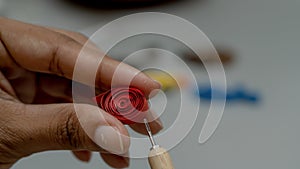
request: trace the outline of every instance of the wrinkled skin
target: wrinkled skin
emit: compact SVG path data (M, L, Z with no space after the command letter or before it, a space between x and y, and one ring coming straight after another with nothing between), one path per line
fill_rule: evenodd
M128 158L121 156L127 152L130 142L128 138L122 137L121 141L123 146L116 154L108 153L115 147L102 147L94 142L83 129L75 112L73 100L71 95L73 70L77 57L83 46L88 40L86 37L78 33L52 28L48 28L24 23L0 17L0 137L0 169L8 169L17 161L22 158L37 152L52 150L71 150L78 159L82 161L88 162L91 156L91 151L95 151L100 152L101 156L106 163L113 167L118 168L128 167L129 163ZM97 70L96 85L90 84L85 80L84 76L88 76L88 71L77 79L77 83L87 88L95 88L100 91L108 88L111 84L113 74L118 66L123 71L118 80L115 85L121 85L126 82L126 78L134 76L131 84L143 91L148 96L155 89L159 89L160 85L142 73L126 64L121 63L106 56L103 59L99 67L93 67L93 62L97 60L101 53L91 42L85 53L86 61L78 64L87 69L94 68ZM110 126L123 136L128 136L128 132L121 122L104 111L94 106L86 104L76 104L76 111L89 122L90 130L93 131L95 126ZM161 122L157 119L150 123L152 130L156 133L162 129ZM138 132L146 134L143 124L133 124L130 127ZM85 116L86 113L90 113L101 114L97 121L90 119L92 117ZM111 138L107 138L109 142Z

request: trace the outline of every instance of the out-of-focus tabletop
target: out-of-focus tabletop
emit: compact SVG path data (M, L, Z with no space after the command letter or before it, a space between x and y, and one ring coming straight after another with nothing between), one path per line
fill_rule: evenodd
M0 15L10 18L36 24L44 25L77 31L91 35L94 25L103 25L122 16L138 12L152 11L170 13L186 19L200 28L216 46L232 49L236 58L233 64L225 68L226 77L228 85L242 83L260 92L261 99L259 104L253 105L242 103L227 105L221 122L214 135L204 144L198 144L198 138L206 114L200 112L195 125L186 138L177 146L170 151L176 168L227 169L261 169L280 169L284 168L295 169L300 168L300 136L299 132L300 124L299 102L300 90L296 89L300 86L299 69L300 19L300 0L226 0L182 0L139 8L117 9L101 9L84 7L66 0L0 0ZM95 152L90 163L86 164L80 162L73 158L70 152L64 151L57 152L47 152L36 154L21 160L12 168L17 169L48 169L57 168L68 169L109 168ZM147 159L132 159L130 165L131 169L148 168ZM171 123L167 115L162 119L167 125ZM201 70L199 70L197 77L201 80ZM207 109L205 103L202 109Z

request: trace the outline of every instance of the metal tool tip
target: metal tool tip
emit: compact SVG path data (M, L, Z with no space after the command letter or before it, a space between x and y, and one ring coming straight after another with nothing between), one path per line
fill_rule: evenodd
M145 126L149 137L150 141L152 145L152 147L155 147L156 145L155 141L154 141L150 127L148 122L147 119L144 119Z

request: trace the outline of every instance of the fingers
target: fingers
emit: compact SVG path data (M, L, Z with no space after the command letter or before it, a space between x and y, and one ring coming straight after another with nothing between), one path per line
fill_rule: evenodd
M100 153L101 156L106 163L110 166L114 168L124 168L128 167L130 162L128 157L116 155L114 154L108 153L102 152L104 153Z
M12 164L0 164L1 169L10 169L12 166Z
M86 105L75 105L75 109L72 104L56 104L52 105L26 105L26 112L25 110L26 118L22 121L22 125L26 129L27 133L31 137L31 141L27 143L32 153L47 150L73 150L108 151L115 154L123 154L128 151L129 145L129 139L127 130L118 120L94 106ZM77 156L87 161L87 157L83 157L82 153L76 153ZM33 120L36 123L32 123Z
M80 33L66 30L62 29L55 28L49 27L47 28L49 29L59 33L63 34L72 38L78 42L83 45L88 42L88 46L94 49L99 50L97 46L93 42L89 41L89 39L84 35Z
M11 96L15 98L17 98L16 94L14 90L9 82L2 73L1 71L0 74L0 89L1 89L5 92L6 92Z
M68 102L72 102L72 81L68 79L54 75L46 74L36 74L37 76L37 80L39 91L40 92L42 92L52 97L57 98L64 99Z
M88 38L82 34L80 33L75 32L62 29L55 28L51 27L46 27L49 29L55 32L57 32L61 34L63 34L67 36L72 38L78 42L82 44L85 44L88 40ZM96 46L94 46L95 48L96 50Z
M154 81L149 77L143 73L136 69L128 65L117 61L107 57L105 57L102 62L100 66L99 71L100 73L97 74L96 80L96 84L103 84L104 87L109 88L112 86L129 85L134 86L138 88L144 92L146 96L149 96L151 92L155 90L160 88L160 84Z
M72 151L73 155L78 159L84 162L89 162L90 160L92 155L90 151L83 150L81 151Z
M145 92L147 96L155 89L156 89L160 88L160 84L156 83L153 87L153 84L148 84L147 81L149 81L149 77L137 70L130 70L133 68L125 64L120 64L120 62L108 58L104 58L103 62L103 66L105 63L109 63L110 65L103 68L104 69L111 67L114 69L109 69L105 70L105 72L106 76L99 77L100 81L96 82L99 84L104 84L104 88L108 88L112 86L116 86L122 84L130 84L134 86L139 87ZM89 42L87 38L83 35L79 33L55 28L48 28L50 29L73 38L75 40L81 44L85 44L87 42L89 43L89 47L93 49L99 50L93 42ZM133 72L133 74L124 74L123 71L125 70L129 70L127 71ZM114 79L110 78L114 76ZM118 70L118 72L115 71ZM110 84L113 83L115 84Z
M45 28L14 21L3 19L0 19L1 26L0 28L1 36L1 40L7 50L17 63L28 70L40 72L51 73L65 77L69 79L75 78L75 80L94 87L96 80L96 87L101 88L122 85L132 85L141 89L146 95L150 94L152 90L160 88L160 85L138 70L126 64L116 61L105 56L104 53L89 47L83 49L83 45L67 35ZM76 64L76 76L72 75Z

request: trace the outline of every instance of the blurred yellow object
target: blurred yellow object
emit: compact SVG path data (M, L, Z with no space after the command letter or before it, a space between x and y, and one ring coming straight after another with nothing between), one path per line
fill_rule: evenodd
M162 90L165 91L170 89L177 88L179 84L177 82L171 75L163 71L157 70L148 70L143 72L148 75L150 77L158 82L162 85Z

